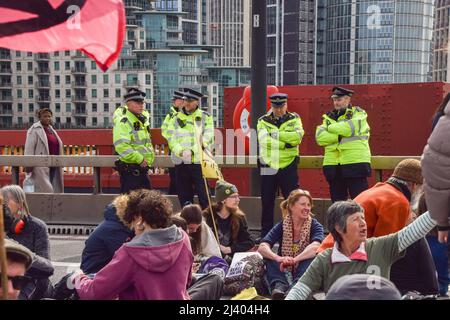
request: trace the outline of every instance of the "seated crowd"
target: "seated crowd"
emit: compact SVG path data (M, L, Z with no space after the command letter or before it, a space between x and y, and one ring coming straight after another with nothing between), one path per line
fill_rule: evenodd
M171 300L218 300L223 296L227 285L227 275L236 253L250 253L258 256L265 269L262 281L266 288L257 293L276 299L308 299L318 292L324 292L326 299L398 299L409 292L425 295L446 295L448 280L437 276L434 256L425 238L432 239L436 222L426 210L424 195L420 188L422 181L419 163L408 161L398 166L389 180L363 192L353 201L338 201L329 207L326 218L329 235L325 238L323 225L313 215L313 198L307 190L296 189L280 204L282 218L257 245L249 232L245 213L239 208L240 200L236 186L224 181L216 182L215 201L210 208L203 210L197 204L188 204L178 213L173 212L171 201L158 191L141 189L117 196L105 209L103 221L87 239L82 254L81 271L67 275L53 287L49 280L53 273L49 250L50 245L45 223L30 214L24 191L18 186L5 186L0 190L8 213L6 250L7 254L7 271L10 284L9 299L63 299L72 296L80 299ZM369 283L378 283L372 288L367 288ZM68 288L67 283L72 283L74 289Z

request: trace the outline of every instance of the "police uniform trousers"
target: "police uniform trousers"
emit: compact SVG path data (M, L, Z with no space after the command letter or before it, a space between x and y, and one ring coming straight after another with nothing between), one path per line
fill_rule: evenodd
M279 187L281 190L284 198L288 197L291 191L299 187L298 180L297 165L298 167L299 157L296 157L292 163L283 169L275 170L271 168L267 168L261 167L261 199L262 209L261 224L262 228L261 233L261 238L265 236L272 228L274 224L274 208L276 193Z
M169 175L170 181L168 193L170 195L176 195L178 194L177 190L176 175L176 169L175 167L171 167L167 170L169 171Z
M370 167L357 165L347 165L327 166L323 168L325 176L329 185L330 194L331 200L333 203L337 201L346 201L350 198L353 199L362 192L368 189L368 185L367 176L370 176ZM348 170L353 168L353 170Z
M186 205L187 202L194 203L194 194L197 193L200 205L202 209L208 208L208 198L202 174L201 165L199 164L185 164L183 163L175 166L176 181L178 196L179 201L182 208Z
M144 170L139 170L139 175L138 172L134 172L123 171L119 173L120 177L120 193L127 193L133 190L140 189L151 189L151 186L148 174L148 171Z

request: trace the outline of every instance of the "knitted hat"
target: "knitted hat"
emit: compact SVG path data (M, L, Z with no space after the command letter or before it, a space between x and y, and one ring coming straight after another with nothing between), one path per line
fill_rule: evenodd
M22 245L17 242L13 240L8 239L4 239L4 243L7 257L9 253L14 253L19 255L23 257L25 261L25 266L27 270L30 267L33 260L33 258L34 254L28 249Z
M421 165L420 161L415 159L405 159L400 162L395 168L392 177L408 182L412 182L418 184L423 184L423 179L422 174Z
M223 180L219 180L216 182L215 195L215 199L217 203L218 203L226 199L231 195L234 193L238 193L238 190L236 186L227 182Z
M354 274L352 275L346 275L339 278L330 288L325 298L327 300L401 300L401 294L394 284L388 279L376 275L368 274Z

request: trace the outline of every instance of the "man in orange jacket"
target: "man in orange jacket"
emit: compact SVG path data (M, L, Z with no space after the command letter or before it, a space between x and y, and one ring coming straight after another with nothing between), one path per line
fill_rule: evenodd
M371 188L359 194L354 200L356 202L364 208L364 213L367 226L367 237L378 237L394 233L400 230L406 225L411 214L410 203L412 196L419 188L423 182L421 170L420 161L413 159L405 159L397 165L391 177L385 183L378 183ZM334 239L330 233L324 240L317 251L318 254L328 248L332 248L334 244Z

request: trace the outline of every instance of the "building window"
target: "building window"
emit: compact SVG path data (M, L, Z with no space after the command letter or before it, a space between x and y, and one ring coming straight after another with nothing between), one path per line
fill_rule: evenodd
M93 103L92 106L92 112L97 112L97 103Z
M21 52L20 51L16 51L16 57L21 57Z
M55 112L59 113L61 110L60 103L56 103L55 106Z
M91 83L93 84L97 84L97 76L95 75L91 75Z
M59 124L61 122L61 118L59 117L54 118L57 120L54 122Z
M57 51L55 52L54 53L54 57L59 57L59 52Z
M115 96L116 98L120 98L121 96L121 89L116 89L115 92Z
M65 51L65 56L70 56L70 51Z
M146 74L145 77L145 81L146 85L151 85L151 74Z
M70 70L70 61L65 61L65 70Z
M115 74L115 84L120 84L121 80L121 75L119 74Z
M33 103L29 103L29 111L30 113L34 112L34 104Z
M16 69L17 71L21 71L22 70L21 67L21 62L16 62Z
M32 71L33 69L33 62L27 62L27 69L28 71Z
M60 76L59 75L55 75L55 84L58 85L60 84Z
M104 89L103 92L103 97L105 98L109 98L109 90L108 89Z
M22 117L18 117L18 125L21 126L23 125L23 118Z
M22 98L22 90L21 89L17 89L17 98L20 99Z
M151 99L151 89L146 89L146 99Z
M33 98L34 97L34 93L33 89L30 89L29 88L28 93L29 98Z
M71 112L71 103L66 103L66 112Z
M71 76L70 75L66 75L65 78L65 84L70 85L71 83Z
M27 57L32 57L33 55L33 53L31 52L27 52Z
M33 76L28 76L28 85L33 85Z
M71 123L71 118L70 117L66 117L66 123L70 125Z
M92 120L92 124L93 126L97 126L97 117L93 117Z
M92 98L97 98L97 89L92 89L91 92Z
M70 89L66 89L65 92L65 96L66 98L70 98L71 96L71 90Z
M91 70L96 70L97 67L95 61L91 61Z
M109 117L104 117L104 127L109 127Z
M29 117L29 124L32 124L34 121L34 117Z
M107 74L103 75L103 82L104 84L108 84L109 82L109 76L110 75Z
M60 99L60 90L59 89L55 89L55 97L56 99Z
M22 103L18 103L18 112L23 112L23 107Z
M105 112L109 112L109 104L108 103L104 103L104 107L103 111Z
M55 71L59 71L60 70L60 66L59 61L55 61L54 63L54 67Z

